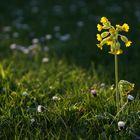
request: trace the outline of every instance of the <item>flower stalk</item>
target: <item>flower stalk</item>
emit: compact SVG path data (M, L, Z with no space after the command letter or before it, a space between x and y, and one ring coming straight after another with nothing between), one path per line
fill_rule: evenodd
M116 91L116 101L117 113L119 110L119 102L120 98L119 100L120 96L119 90L118 87L118 57L115 53L114 57L115 55L115 77Z

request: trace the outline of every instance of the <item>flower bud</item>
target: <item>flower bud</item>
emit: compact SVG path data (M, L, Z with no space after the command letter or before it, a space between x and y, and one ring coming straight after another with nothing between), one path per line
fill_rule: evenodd
M128 38L122 35L121 34L121 39L123 42L127 42L128 40Z
M120 122L119 120L118 125L119 130L121 130L125 128L125 122L121 121Z
M101 49L102 51L103 48L101 44L97 44L97 47Z
M108 36L109 34L109 32L105 31L107 32L103 32L101 35L102 38L104 38Z
M115 46L118 51L120 48L120 43L118 41Z
M28 97L28 93L25 91L21 94L26 97L27 95Z
M59 97L55 95L55 96L52 97L52 100L55 101L59 101L61 99Z
M105 23L104 24L103 29L110 29L111 27L111 23L109 22Z
M45 109L46 108L41 105L38 105L37 110L37 112L44 112Z
M128 95L127 98L129 102L134 100L134 97L132 95Z
M97 93L95 89L92 89L91 92L92 95L96 97L97 95Z

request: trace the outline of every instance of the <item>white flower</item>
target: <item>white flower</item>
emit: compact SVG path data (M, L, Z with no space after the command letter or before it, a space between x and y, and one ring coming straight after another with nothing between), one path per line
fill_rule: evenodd
M114 90L114 85L113 83L110 87L110 90Z
M97 93L95 89L93 89L90 91L93 96L97 96Z
M14 50L15 48L16 50L17 46L15 43L10 45L10 49Z
M51 34L47 34L46 37L47 41L48 40L52 39L52 35Z
M4 26L3 28L3 32L10 32L12 29L12 27L10 26Z
M29 54L30 50L29 52L29 49L25 48L21 51L25 54Z
M38 38L35 38L32 40L32 44L38 44L39 43L39 39Z
M47 63L49 60L49 58L45 57L42 59L42 63Z
M105 87L105 83L101 83L100 87L101 86L103 89Z
M37 110L39 112L43 112L43 106L42 105L38 105Z
M52 99L54 101L59 101L61 99L57 96L53 96Z
M125 122L121 121L119 121L118 124L118 128L120 129L124 129L125 125Z
M28 94L25 90L22 94L24 96L28 96Z
M128 101L130 101L134 100L134 97L132 95L128 95L127 97Z
M35 119L33 118L29 121L32 123L36 122L35 121Z
M60 36L59 40L60 38L60 41L66 41L71 39L71 35L69 34L65 34L61 36Z

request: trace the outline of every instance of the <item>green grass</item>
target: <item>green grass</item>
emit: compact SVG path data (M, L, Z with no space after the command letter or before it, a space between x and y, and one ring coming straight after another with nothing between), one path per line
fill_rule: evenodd
M129 16L124 21L120 20L119 15L114 13L110 14L107 10L104 12L106 5L103 5L104 9L100 10L91 2L87 3L83 8L77 3L80 1L62 2L47 2L43 1L38 2L40 13L32 14L30 7L27 8L30 2L19 2L15 1L8 5L4 2L2 3L3 7L1 7L0 24L2 28L9 25L12 27L12 31L7 33L2 30L0 34L0 118L0 139L50 139L59 139L90 140L97 139L102 140L115 139L126 140L138 138L140 133L140 110L139 71L140 68L138 64L139 56L139 42L137 36L134 34L139 34L134 27L134 23L130 19L134 16L129 9L128 12ZM108 18L112 19L114 23L121 22L130 22L132 33L130 31L130 35L135 46L128 49L123 55L119 57L119 79L125 79L136 84L135 90L131 94L136 98L131 102L127 102L127 97L123 97L127 103L118 115L115 103L115 89L111 88L114 83L114 57L106 53L109 51L105 48L105 52L100 52L96 46L97 42L95 36L97 32L96 25L98 21L88 19L88 15L93 15L94 18L104 15L109 15ZM29 53L30 54L25 54L18 50L12 50L8 47L13 43L29 47L33 38L45 37L46 34L51 34L53 38L40 44L39 49ZM23 10L23 23L29 24L30 30L19 29L11 23L17 18L13 12L19 9ZM54 26L61 26L59 33L63 35L67 33L71 34L71 38L64 42L55 37L55 31L53 31ZM52 7L57 4L62 5L65 12L61 15L57 16L52 13ZM126 126L124 130L119 130L117 125L119 120L126 122ZM77 6L77 12L73 14L67 8L72 4ZM96 88L97 96L93 96L89 91L94 88ZM38 105L42 105L44 108L44 112L38 112L37 109ZM78 21L84 21L84 26L80 28L76 25ZM41 63L44 57L49 57L49 62L45 63ZM53 101L51 97L56 96L60 97L60 101ZM126 6L122 1L114 2L117 3L122 7ZM13 37L14 32L20 33L18 38ZM49 49L48 52L43 51L43 48L47 45ZM22 95L25 90L29 94L26 96ZM30 32L34 32L35 35L31 36ZM123 14L127 15L127 9ZM136 5L132 5L134 10ZM106 86L101 86L103 82ZM42 25L43 20L46 24ZM31 122L32 118L36 121ZM95 3L100 6L98 2ZM85 12L87 8L88 13ZM115 15L116 19L112 17ZM111 1L110 4L114 5ZM136 25L138 28L138 23Z

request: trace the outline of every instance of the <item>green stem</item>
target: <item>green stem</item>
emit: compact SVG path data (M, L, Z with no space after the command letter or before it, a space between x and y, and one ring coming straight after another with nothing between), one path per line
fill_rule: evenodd
M117 112L119 111L119 96L118 83L118 58L116 53L115 55L115 76L116 90L116 100Z

